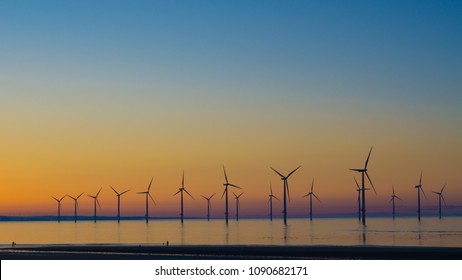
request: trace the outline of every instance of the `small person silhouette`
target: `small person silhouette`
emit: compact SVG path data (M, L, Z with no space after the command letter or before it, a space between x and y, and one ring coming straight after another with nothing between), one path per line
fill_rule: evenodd
M166 245L169 246L169 241L168 242L167 240Z

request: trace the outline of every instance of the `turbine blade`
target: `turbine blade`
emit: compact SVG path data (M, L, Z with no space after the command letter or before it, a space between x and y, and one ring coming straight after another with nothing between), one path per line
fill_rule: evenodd
M237 197L237 196L232 190L232 192L235 197L236 199Z
M377 193L373 184L366 170L365 173L373 189L375 193L376 195Z
M209 198L209 200L213 197L214 197L216 193L212 194Z
M270 167L273 171L277 173L280 177L284 178L284 176L279 172L272 167Z
M100 210L101 208L101 206L98 199L96 197L96 201L99 207Z
M153 177L152 177L150 182L148 186L147 192L149 193L153 180Z
M156 203L151 194L149 192L148 195L154 204L155 206L156 204Z
M76 199L80 198L84 193L83 192L78 196L77 197Z
M306 197L310 195L309 193L304 195L301 197Z
M185 188L184 190L190 197L194 199L194 198Z
M446 204L446 202L442 194L441 197L444 203L445 206Z
M130 191L131 190L127 190L121 193L120 192L120 196Z
M361 172L365 169L348 169L352 171L354 171Z
M419 185L423 184L422 183L422 170L420 176Z
M225 188L220 199L222 199L226 192L226 188Z
M63 200L67 195L64 195L64 197L63 195L59 201Z
M184 172L183 170L182 181L182 188L184 188Z
M372 150L372 146L371 148L368 155L367 160L366 160L364 169L367 169L367 167L370 157Z
M444 184L444 185L440 192L442 194L446 186L446 184Z
M58 199L52 196L52 198L58 202L60 202Z
M119 195L119 194L112 186L110 186L112 190L117 194L115 195Z
M227 184L230 186L241 189L242 188L238 186L233 184Z
M402 200L400 197L396 196L394 197L400 200Z
M272 190L272 186L270 182L270 193L271 197L273 194Z
M228 184L228 180L226 172L224 165L223 164L223 169L226 183Z
M361 189L355 177L353 177L355 182L358 189Z
M389 201L390 204L393 200L393 196Z
M290 202L290 198L289 185L287 180L285 180L286 184L287 191L287 195Z
M245 193L243 191L242 193L238 195L238 199L239 198Z
M291 172L288 174L286 178L288 178L301 167L301 165L299 166Z
M275 196L273 195L272 197L279 201L279 199Z
M102 189L102 186L97 193L96 196L97 198L100 193Z
M393 183L392 186L392 193L394 196L395 193Z
M181 188L180 190L176 192L173 196L174 196L181 192Z
M208 198L202 195L200 196L202 197L206 200L208 200Z
M311 188L311 192L313 192L314 183L314 179L313 177Z
M427 199L426 195L422 187L420 187L421 190L424 195L425 199Z
M313 193L313 196L320 202L322 201Z

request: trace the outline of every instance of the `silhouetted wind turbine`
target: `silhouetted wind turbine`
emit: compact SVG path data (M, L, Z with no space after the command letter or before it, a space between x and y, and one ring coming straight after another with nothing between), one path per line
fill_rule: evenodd
M395 194L394 187L392 184L392 193L390 202L392 202L392 207L393 213L392 211L393 219L395 219L395 198L400 199L398 200L403 200Z
M273 214L272 207L273 209L272 205L272 201L274 197L276 200L280 200L275 196L273 195L271 183L270 184L270 191L269 198L268 202L270 206L270 220L271 222L273 217L272 212Z
M98 207L102 208L101 207L98 199L98 197L102 189L101 187L98 192L97 192L95 196L89 195L86 196L90 197L94 199L94 221L96 224L97 212L96 207L98 203Z
M313 195L319 202L321 202L320 200L313 191L314 185L314 178L313 178L311 187L311 191L302 197L306 197L309 196L310 202L310 221L312 221L312 208L313 202L312 204L312 199Z
M60 215L61 209L61 201L68 195L65 195L59 199L56 198L52 196L52 197L56 202L57 200L58 206L57 211L58 213L58 217L57 215L58 222L60 222L60 218L61 214Z
M442 199L445 205L446 205L445 199L444 198L442 194L445 188L446 184L442 187L442 188L440 192L432 192L438 195L439 203L439 216L440 220L442 216L441 205L441 201Z
M201 195L206 201L207 199L207 219L209 222L210 218L211 202L210 203L211 198L215 195L215 193L213 194L209 197L204 197L206 196Z
M150 189L152 184L153 178L152 178L148 186L148 187L147 191L143 192L137 192L137 194L144 194L146 199L146 214L145 212L146 223L148 223L149 218L149 214L148 203L149 205L148 196L151 199L154 204L156 204L153 198L150 193Z
M243 191L241 194L237 195L233 192L234 196L235 196L236 204L236 221L240 220L239 219L239 199L244 193Z
M77 222L77 213L78 203L78 199L84 194L82 193L76 197L71 197L73 196L67 195L67 196L74 200L74 214L75 222Z
M283 194L284 207L283 212L284 220L284 224L287 224L287 205L286 201L288 196L290 202L290 197L288 183L287 181L290 176L302 166L298 166L297 168L292 171L286 176L283 175L272 167L269 167L280 176L283 181L284 195Z
M357 187L356 191L358 192L358 196L357 200L358 206L358 220L361 221L361 190L362 192L361 188L358 183L355 177L353 177ZM365 190L370 190L370 188L365 188Z
M222 199L224 195L226 195L225 200L225 217L226 225L228 222L228 218L229 214L228 209L228 187L230 186L240 189L242 188L233 184L229 183L224 165L223 166L224 175L226 183L222 184L225 188L221 198Z
M361 173L362 183L361 189L362 191L362 204L361 202L362 210L361 208L362 224L366 226L366 216L365 197L365 176L363 175L366 175L375 193L377 193L376 192L375 188L367 172L367 167L370 157L372 149L372 146L367 157L364 168L360 169L351 169L349 170L355 171Z
M417 189L418 195L418 220L420 223L421 217L420 193L421 191L426 199L426 197L424 190L423 192L422 184L422 170L420 176L419 184L414 187Z
M181 199L181 211L180 215L181 219L181 223L183 223L184 217L183 197L183 192L186 192L190 197L194 199L190 193L185 189L184 182L184 173L183 171L182 182L181 188L179 188L178 192L177 192L172 196L178 195L176 194L180 193Z
M120 202L121 196L129 191L130 190L127 190L121 193L117 192L111 185L111 188L115 193L118 199L118 205L117 218L119 224L120 222Z

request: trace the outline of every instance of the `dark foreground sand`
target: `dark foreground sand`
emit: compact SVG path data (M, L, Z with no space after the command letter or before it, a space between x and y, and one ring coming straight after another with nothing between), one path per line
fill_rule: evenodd
M450 247L416 247L394 246L271 246L249 245L176 245L172 246L150 245L44 245L26 246L22 245L14 248L0 248L0 258L4 260L9 259L63 259L67 260L82 259L161 259L362 259L385 260L415 260L420 259L439 260L462 259L462 248Z

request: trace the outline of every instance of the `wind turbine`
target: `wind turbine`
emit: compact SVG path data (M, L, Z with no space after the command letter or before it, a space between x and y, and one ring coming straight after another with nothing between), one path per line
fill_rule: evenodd
M176 194L180 193L181 199L181 211L180 215L181 219L181 223L183 223L184 217L183 197L183 192L186 192L190 197L194 199L190 193L185 189L184 182L184 171L183 173L182 180L182 184L180 189L172 196L178 195Z
M420 193L421 191L426 199L426 196L424 190L423 192L422 183L422 170L420 176L419 184L414 187L417 189L418 195L418 219L419 223L421 219L421 215L420 198Z
M215 195L215 193L213 194L209 197L204 197L206 196L201 195L206 201L207 199L207 219L209 222L210 218L211 202L210 203L211 198Z
M74 200L74 214L75 222L77 222L77 213L78 203L78 199L83 195L83 191L81 194L76 197L71 197L73 196L67 195L67 196Z
M312 221L312 208L313 202L312 204L312 199L313 195L319 202L321 202L320 200L313 191L314 185L314 178L313 178L311 187L311 191L302 197L306 197L309 196L310 200L310 221Z
M94 199L94 221L96 224L97 211L96 207L98 203L98 207L101 208L98 198L99 195L102 189L101 187L98 192L97 192L95 196L90 195L86 195L89 197Z
M395 198L400 199L398 200L403 200L395 194L394 187L392 184L392 193L390 202L392 202L392 207L393 213L392 211L393 217L394 220L395 218Z
M111 185L111 188L115 193L118 199L118 205L117 218L119 224L120 222L120 202L121 196L129 191L130 190L127 190L121 193L117 192Z
M446 184L442 187L442 188L440 192L432 192L438 195L439 203L439 216L440 220L442 216L441 213L442 215L441 206L441 201L442 199L445 205L446 205L445 199L444 198L442 194L445 188Z
M290 202L290 197L288 183L287 181L290 176L302 166L298 166L297 168L292 171L286 176L283 175L272 167L269 167L280 176L283 181L284 195L283 194L284 206L283 212L284 219L284 223L286 226L287 222L287 205L286 201L288 196Z
M225 188L221 198L222 199L224 195L226 195L225 200L225 219L227 225L228 223L228 218L229 214L228 209L228 187L230 186L240 189L242 188L233 184L229 183L224 165L223 166L224 175L226 183L222 184Z
M361 189L362 195L362 204L361 202L362 210L361 208L362 223L365 227L366 223L366 216L365 197L365 189L366 191L365 184L365 175L366 175L375 193L376 193L375 187L374 186L367 172L367 168L371 153L372 149L372 146L367 157L364 168L360 169L350 169L351 171L355 171L361 173L362 183Z
M61 201L68 195L65 195L59 199L56 198L52 196L52 197L56 202L57 200L58 205L58 209L57 207L58 213L58 217L57 215L58 222L60 222L60 218L61 214L60 215L61 209Z
M272 212L273 213L272 209L273 209L272 205L272 201L274 197L276 200L280 200L275 196L273 195L271 183L270 184L270 191L269 198L268 202L270 206L270 221L272 221L273 217L273 216Z
M143 194L145 195L146 203L146 212L145 216L146 220L146 223L148 223L149 218L148 203L149 205L148 196L151 199L154 204L156 204L153 198L150 193L150 189L152 184L153 178L152 178L148 186L148 187L147 191L143 192L137 192L137 194Z
M241 194L237 195L233 192L234 196L235 196L236 204L236 221L240 220L239 219L239 199L244 193L243 191Z

